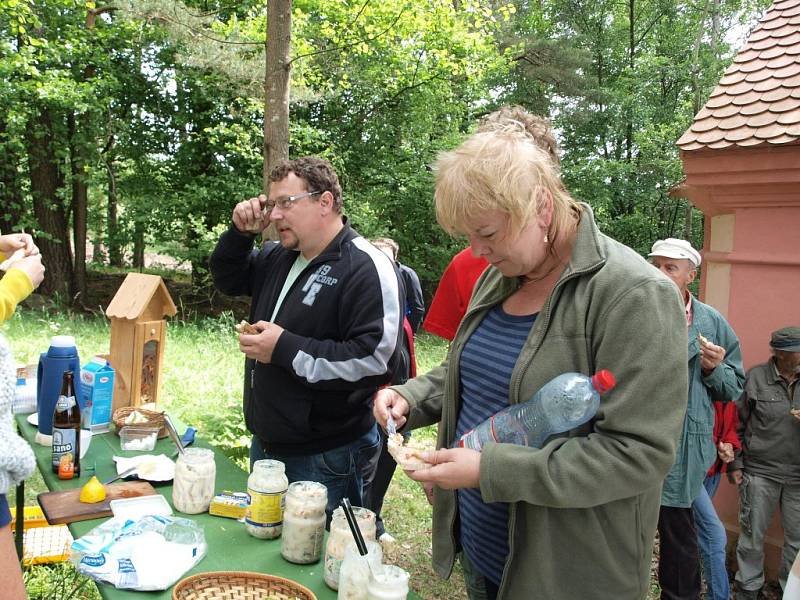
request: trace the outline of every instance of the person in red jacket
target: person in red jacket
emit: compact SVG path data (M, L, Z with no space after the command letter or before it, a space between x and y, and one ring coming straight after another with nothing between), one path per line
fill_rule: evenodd
M738 423L736 403L715 401L714 406L715 413L713 438L717 451L717 459L707 473L700 496L691 504L696 527L698 543L707 588L706 599L711 600L728 600L730 593L730 588L726 564L726 549L727 539L725 529L712 503L712 499L718 488L722 473L726 472L729 463L733 461L736 451L742 447L736 431Z
M422 326L426 331L450 341L454 338L459 324L466 311L476 281L489 264L485 258L473 256L470 248L465 248L454 256L444 271Z

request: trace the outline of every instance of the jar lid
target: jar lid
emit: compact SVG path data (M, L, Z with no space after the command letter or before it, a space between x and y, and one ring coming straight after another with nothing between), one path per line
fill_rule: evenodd
M285 464L279 460L267 459L262 459L254 462L253 467L253 472L263 469L268 470L274 469L284 473L285 469Z
M184 449L184 453L179 455L179 458L187 462L194 463L213 461L214 457L213 449L193 447Z
M326 502L327 502L327 487L322 483L311 481L299 481L291 483L288 487L287 494L296 495L303 495L311 498L318 497Z

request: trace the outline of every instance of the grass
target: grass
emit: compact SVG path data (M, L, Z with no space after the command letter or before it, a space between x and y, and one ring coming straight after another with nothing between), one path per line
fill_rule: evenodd
M234 325L237 321L231 313L224 313L218 317L192 321L170 320L167 329L160 401L161 406L198 430L244 467L250 438L244 427L241 404L243 356L239 351ZM448 581L443 581L433 574L431 567L431 509L419 485L398 469L386 498L383 513L387 529L398 539L395 548L387 553L387 559L411 572L413 589L423 598L466 598L462 578L457 573ZM15 357L19 363L37 363L39 354L47 349L53 335L75 335L82 363L93 355L109 352L110 325L106 318L73 313L50 306L37 310L20 310L3 327L2 332L8 339ZM30 598L93 600L99 597L96 586L76 573L67 562L56 566L37 566L25 569L26 585ZM422 333L417 342L418 371L424 372L443 361L447 345L438 338ZM36 493L46 490L41 477L36 472L25 484L26 505L36 504ZM433 445L437 428L429 427L414 433L418 439L427 440ZM8 499L13 505L15 493L11 491Z

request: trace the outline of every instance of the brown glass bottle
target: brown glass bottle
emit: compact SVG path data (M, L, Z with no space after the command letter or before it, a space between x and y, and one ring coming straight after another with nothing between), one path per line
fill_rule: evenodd
M80 408L76 397L73 372L65 371L62 378L61 392L57 401L53 418L53 427L52 464L53 472L58 474L59 479L71 479L80 475L80 433L81 423Z

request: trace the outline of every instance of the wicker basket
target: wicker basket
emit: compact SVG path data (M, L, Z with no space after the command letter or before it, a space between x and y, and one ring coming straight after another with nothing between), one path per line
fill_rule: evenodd
M257 600L261 599L300 600L317 600L315 595L307 588L291 580L275 576L252 572L236 571L220 571L197 574L183 579L173 588L172 600Z
M158 438L161 439L167 437L168 433L165 424L163 413L137 407L132 407L121 407L113 412L112 419L116 427L116 433L119 435L120 430L127 425L132 425L138 427L150 427L159 429ZM147 418L147 422L141 422L133 424L127 423L124 420L135 411Z

